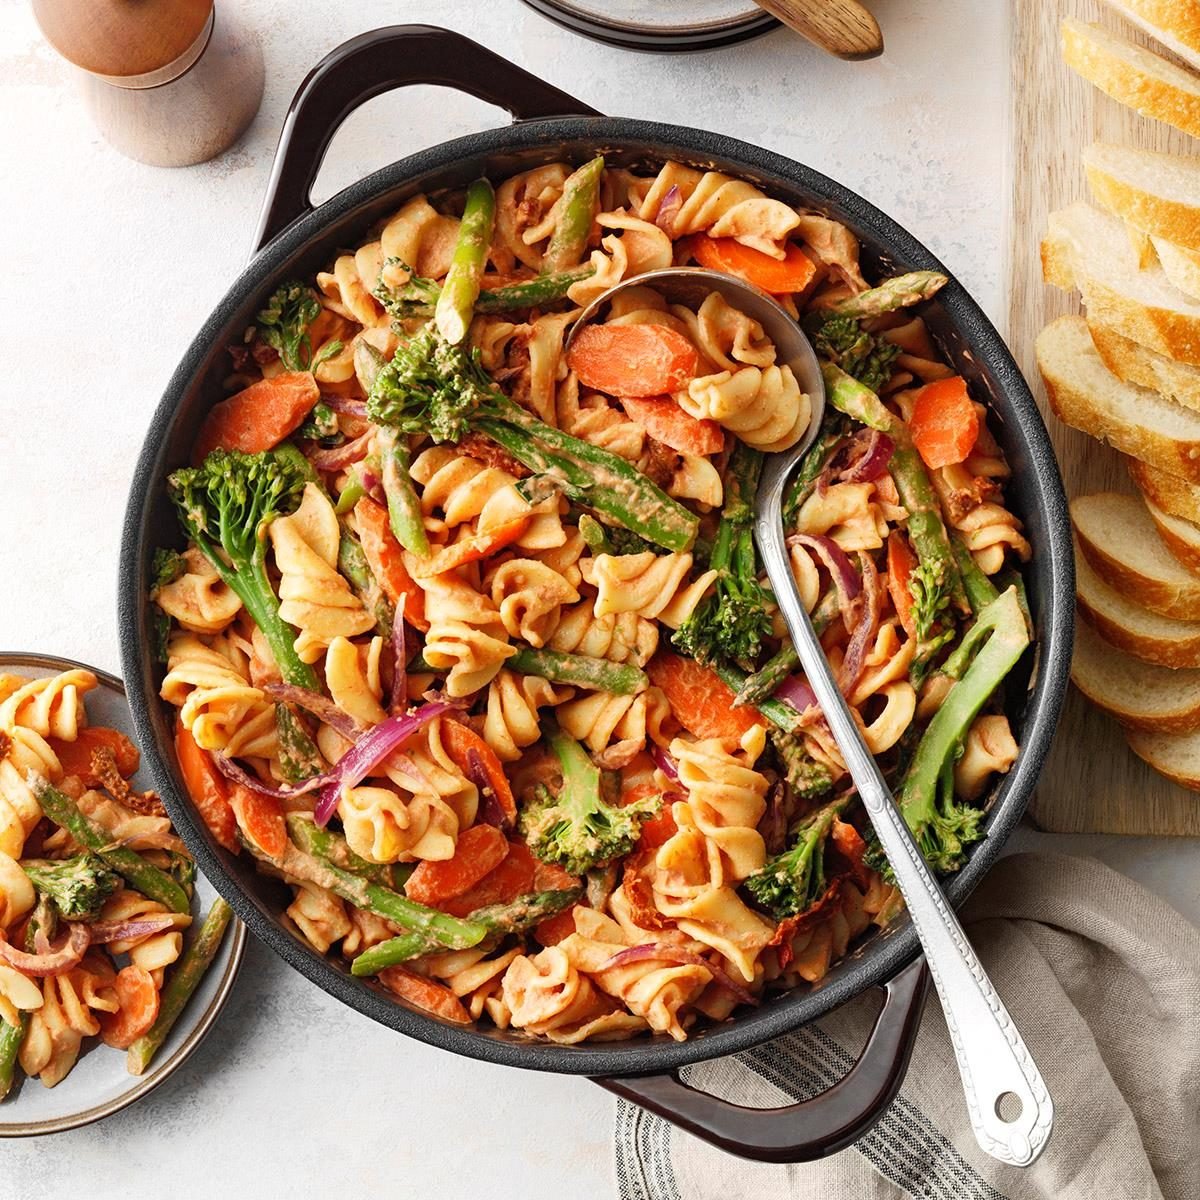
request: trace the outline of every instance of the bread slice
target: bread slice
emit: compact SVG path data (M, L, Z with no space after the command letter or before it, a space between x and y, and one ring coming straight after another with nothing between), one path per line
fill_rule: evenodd
M1127 599L1100 578L1077 547L1076 556L1076 599L1079 612L1104 639L1119 649L1144 661L1171 668L1200 668L1200 622L1179 620L1159 615Z
M1090 565L1103 581L1127 599L1161 615L1188 621L1200 621L1200 577L1186 568L1172 555L1158 535L1155 524L1141 498L1109 492L1077 497L1070 503L1070 511L1080 549Z
M1147 663L1127 655L1108 643L1084 621L1077 626L1071 668L1071 678L1076 687L1090 702L1127 727L1152 732L1184 732L1200 728L1200 670L1175 670Z
M1200 573L1200 525L1175 516L1160 509L1149 500L1145 500L1146 509L1164 545L1177 561L1190 571Z
M1184 247L1200 250L1200 159L1107 143L1093 143L1084 150L1082 157L1090 188L1098 203L1135 227Z
M1063 316L1043 329L1036 341L1037 360L1053 410L1065 423L1161 469L1200 483L1200 414L1173 404L1150 390L1123 382L1107 369L1096 350L1083 317Z
M1045 281L1066 290L1080 289L1091 319L1167 357L1200 366L1200 304L1179 292L1169 281L1160 265L1142 269L1121 221L1087 204L1077 203L1051 214L1040 250Z
M1146 116L1156 118L1194 136L1200 136L1200 77L1097 24L1067 18L1062 25L1063 56L1066 64L1110 96Z
M1184 787L1194 791L1200 791L1200 731L1180 733L1164 733L1130 730L1126 734L1126 740L1131 750L1157 772Z
M1110 6L1194 68L1200 69L1200 0L1106 0Z
M1200 299L1200 252L1183 247L1155 235L1149 235L1159 263L1169 282L1177 289L1192 299Z
M1134 482L1147 500L1166 513L1200 525L1200 487L1186 479L1159 469L1136 458L1128 457L1126 463Z
M1107 368L1122 380L1156 391L1166 398L1193 410L1200 411L1200 367L1178 362L1143 346L1093 319L1089 313L1088 326L1095 348Z

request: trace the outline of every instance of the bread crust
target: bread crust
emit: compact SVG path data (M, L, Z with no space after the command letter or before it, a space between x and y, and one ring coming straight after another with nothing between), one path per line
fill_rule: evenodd
M1168 514L1193 523L1200 524L1200 489L1187 480L1157 468L1134 457L1127 457L1126 463L1135 484L1148 500Z
M1187 733L1154 733L1131 729L1126 732L1127 743L1132 751L1158 773L1189 790L1200 791L1200 736L1194 731Z
M1186 248L1200 250L1200 194L1195 205L1159 195L1111 172L1091 152L1096 147L1084 152L1084 164L1089 186L1098 203L1139 229L1166 239Z
M1146 347L1096 320L1088 313L1088 327L1096 350L1107 368L1120 379L1158 392L1165 397L1194 411L1200 411L1200 367L1178 362Z

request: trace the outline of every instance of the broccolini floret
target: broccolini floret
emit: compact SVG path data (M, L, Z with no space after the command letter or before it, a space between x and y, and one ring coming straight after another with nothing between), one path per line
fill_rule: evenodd
M758 903L780 920L803 913L821 898L828 885L825 867L825 851L834 820L848 804L848 797L840 797L805 817L795 830L794 843L787 849L769 860L756 872L746 879L745 886Z
M160 548L154 551L151 569L151 582L152 588L156 589L169 585L186 572L186 562L182 554L176 550Z
M783 767L783 774L794 796L801 800L812 801L828 793L834 784L828 768L816 761L806 750L800 738L781 729L772 729L770 734L772 743Z
M888 382L892 372L892 364L901 352L901 348L863 330L859 319L847 315L816 313L806 320L805 325L818 356L832 362L876 393Z
M97 916L106 899L122 886L122 877L108 868L98 856L87 852L62 860L24 860L21 866L39 893L52 901L59 916L68 921L92 920Z
M287 370L296 371L314 370L323 361L341 351L342 345L340 341L329 342L313 359L309 327L320 314L321 308L319 298L314 289L297 281L288 281L277 288L255 319L261 339L279 353L281 363Z
M718 573L712 592L703 599L672 636L673 645L706 666L722 660L734 662L746 670L753 670L762 651L764 640L770 636L772 624L768 609L773 599L758 582L758 566L752 530L754 496L763 459L762 453L739 442L729 462L724 507L707 566Z
M533 853L544 862L557 864L576 876L630 852L640 837L642 823L660 809L661 798L653 795L621 807L606 803L601 792L601 774L581 745L557 728L546 735L548 745L560 764L563 778L557 795L544 785L540 786L533 802L524 805L520 815L520 829Z
M232 588L264 635L286 682L319 691L319 684L312 668L301 660L294 649L295 632L279 616L279 603L267 572L267 527L277 517L297 509L306 480L297 455L285 455L270 451L254 454L216 449L197 467L179 469L168 478L168 488L187 535L210 561L223 581Z
M458 442L469 432L480 432L535 474L552 476L563 495L664 548L679 552L692 546L699 519L619 456L545 424L501 392L479 365L477 353L450 343L429 325L400 347L376 378L367 403L369 419L403 433L423 433L440 442Z

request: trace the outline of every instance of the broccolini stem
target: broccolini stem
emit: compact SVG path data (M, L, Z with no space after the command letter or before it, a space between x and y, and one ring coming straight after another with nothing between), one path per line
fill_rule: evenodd
M424 931L410 930L379 943L355 957L351 964L351 973L357 977L372 976L385 969L443 949L443 944L435 937Z
M756 672L748 676L736 693L732 706L757 705L769 698L784 680L801 666L799 657L790 640L785 639L779 649L766 664ZM816 633L819 637L838 615L839 609L836 592L830 591L825 594L810 615L810 620Z
M339 517L353 510L356 503L368 493L357 469L351 468L348 481L337 499L335 506L335 512Z
M382 588L372 573L361 545L349 527L346 520L342 517L337 569L346 577L365 608L375 616L377 631L386 639L391 637L394 618L393 608Z
M157 901L173 912L190 913L190 902L187 893L172 877L149 862L136 852L124 847L114 845L112 835L89 819L70 797L53 786L41 776L32 779L32 790L42 810L49 819L66 830L76 843L95 854L128 882L130 886L148 898Z
M172 971L161 993L158 1017L148 1031L131 1044L127 1053L127 1071L133 1075L141 1075L164 1042L202 978L215 958L233 914L227 902L218 897L214 901L194 938Z
M0 1100L7 1096L14 1082L18 1053L27 1027L28 1017L26 1013L20 1011L18 1024L13 1026L0 1018Z
M303 813L288 813L286 819L289 835L298 847L306 853L380 886L396 890L400 883L395 865L371 863L355 853L344 838L328 828L319 828L311 815Z
M603 156L598 156L575 171L565 182L559 205L559 218L543 258L542 268L545 273L558 272L577 265L583 257L598 207L599 187L605 163Z
M490 247L495 214L495 195L491 184L481 177L467 187L465 206L451 263L435 308L435 321L438 331L452 346L463 342L470 325Z
M978 613L998 597L999 591L979 566L959 535L953 534L951 538L952 546L962 579L968 602L973 612Z
M887 279L877 286L833 305L831 310L837 314L857 318L872 317L916 304L931 298L948 282L948 277L938 271L920 270Z
M571 286L595 274L595 268L589 263L556 273L539 275L533 279L512 284L497 289L481 291L475 305L476 311L482 313L496 313L531 307L541 307L563 299Z
M572 904L579 899L582 893L582 888L571 888L545 891L523 895L508 903L499 903L478 909L469 914L469 919L484 925L495 935L523 932Z
M896 420L874 391L832 363L824 362L821 366L828 402L836 409L859 423L882 432L892 433Z
M619 695L634 695L645 691L648 686L648 678L644 672L632 664L616 663L603 659L551 650L521 647L504 665L520 674L541 676L552 682L572 685Z
M382 459L382 482L386 497L391 528L402 547L421 557L428 557L430 550L420 503L413 488L409 473L410 455L406 437L382 426L377 437Z
M799 733L803 731L800 713L787 701L773 697L768 697L751 706L765 718L782 730L789 733ZM713 669L726 685L730 687L736 695L747 682L748 675L733 664L718 661L713 664Z

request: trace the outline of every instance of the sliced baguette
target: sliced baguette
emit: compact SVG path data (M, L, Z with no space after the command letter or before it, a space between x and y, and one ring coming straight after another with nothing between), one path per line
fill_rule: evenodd
M1142 269L1121 221L1086 204L1077 203L1050 215L1047 231L1040 248L1045 281L1066 290L1080 289L1092 319L1132 340L1170 358L1200 366L1200 304L1181 293L1170 283L1160 265Z
M1162 733L1133 730L1127 730L1126 739L1131 750L1157 772L1178 784L1193 791L1200 791L1200 731L1180 733Z
M1105 143L1093 143L1084 150L1082 156L1090 188L1098 203L1137 228L1167 239L1183 247L1200 250L1200 159Z
M1192 571L1200 573L1200 525L1175 516L1160 509L1150 501L1145 500L1146 508L1164 545L1180 564Z
M1171 515L1200 525L1200 486L1132 457L1127 457L1126 463L1134 482L1149 502Z
M1192 299L1200 299L1200 252L1183 247L1158 236L1150 235L1150 239L1159 263L1169 282L1177 289Z
M1106 0L1111 7L1196 69L1200 69L1200 0Z
M1093 704L1129 728L1154 732L1184 732L1200 728L1200 670L1175 670L1147 663L1127 655L1108 643L1084 621L1077 626L1071 668L1072 680L1078 690Z
M1129 455L1196 482L1200 482L1200 414L1173 404L1147 389L1123 382L1110 372L1099 357L1083 317L1065 316L1045 327L1036 340L1037 359L1053 409L1063 422L1106 442Z
M1113 98L1146 116L1158 119L1194 136L1200 136L1200 77L1097 24L1067 18L1062 25L1063 57L1068 66Z
M1127 599L1161 615L1187 621L1200 621L1200 577L1188 570L1176 559L1159 538L1155 524L1141 498L1109 492L1077 497L1071 502L1070 511L1080 549L1090 565L1103 581Z
M1076 595L1078 611L1104 639L1123 651L1146 662L1172 668L1200 668L1200 622L1178 620L1159 615L1132 602L1107 585L1091 567L1086 558L1076 550Z
M1141 345L1097 321L1089 313L1088 326L1095 347L1106 367L1121 379L1158 392L1166 398L1193 410L1200 411L1200 367L1178 362Z

